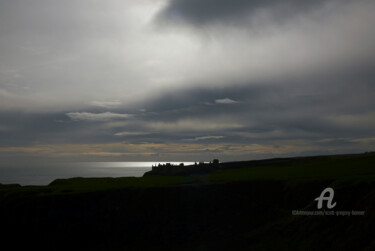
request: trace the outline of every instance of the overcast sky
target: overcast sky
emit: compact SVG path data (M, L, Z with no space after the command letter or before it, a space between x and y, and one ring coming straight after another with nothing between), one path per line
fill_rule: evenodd
M371 0L171 0L32 0L0 0L0 162L54 160L172 161L227 160L242 160L286 156L362 152L375 150L375 2Z

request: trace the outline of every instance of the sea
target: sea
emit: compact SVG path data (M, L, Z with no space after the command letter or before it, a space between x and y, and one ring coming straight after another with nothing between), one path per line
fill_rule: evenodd
M0 184L7 184L34 185L47 185L56 179L63 179L77 177L142 177L144 173L151 170L153 165L167 163L165 162L75 162L73 163L56 163L8 164L0 164ZM194 164L192 162L181 162L186 165ZM173 164L179 164L180 162L167 162Z

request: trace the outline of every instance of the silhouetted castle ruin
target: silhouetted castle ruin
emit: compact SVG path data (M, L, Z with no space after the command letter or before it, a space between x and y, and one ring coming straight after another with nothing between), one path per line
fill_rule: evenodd
M212 171L216 169L220 168L220 163L218 159L213 159L213 161L208 163L202 162L196 162L192 165L186 165L185 167L184 163L181 163L177 165L170 163L154 165L152 166L152 170L149 174L160 175L172 175L176 174L180 175L189 174L200 173L204 173Z

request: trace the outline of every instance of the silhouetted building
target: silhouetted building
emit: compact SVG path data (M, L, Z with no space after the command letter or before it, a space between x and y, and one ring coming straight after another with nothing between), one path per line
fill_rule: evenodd
M213 159L212 163L213 167L217 168L221 165L219 165L219 160L217 159Z
M171 164L173 163L169 163L154 165L152 166L152 170L158 173L166 173L185 172L189 172L190 168L194 167L199 169L197 170L200 171L208 171L213 168L219 168L220 166L219 161L218 159L214 159L208 163L201 161L197 163L196 161L193 166L185 166L183 162L177 165Z

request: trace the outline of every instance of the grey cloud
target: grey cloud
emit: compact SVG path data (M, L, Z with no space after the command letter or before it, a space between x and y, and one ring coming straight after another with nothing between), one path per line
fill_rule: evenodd
M1 144L30 144L34 142L116 142L124 140L134 143L147 142L155 142L164 143L209 136L224 136L216 139L215 142L240 143L256 143L261 144L278 140L302 139L311 141L335 137L352 139L370 137L373 133L373 112L375 105L372 98L375 93L371 71L367 73L362 71L357 77L345 78L319 78L304 80L315 84L302 85L298 82L294 83L276 83L215 88L194 88L180 92L172 91L152 100L147 100L132 109L126 109L116 108L116 111L102 112L98 109L85 112L72 112L44 114L10 113L1 113L0 120L0 125L8 131L0 130ZM219 97L229 97L240 102L229 105L204 105L207 101L214 102ZM139 111L139 107L143 107L147 111ZM130 119L129 114L135 114ZM351 83L356 83L355 87Z
M223 136L199 136L201 137L196 137L190 140L197 141L208 140L215 139L213 140L217 139L221 139L225 137Z
M140 136L149 135L150 133L151 132L146 132L130 131L127 131L123 132L119 132L115 133L115 136L125 137L130 136Z
M76 1L36 0L32 2L23 0L1 1L0 16L0 49L2 57L0 64L0 96L1 110L28 110L32 112L77 109L87 108L92 100L98 101L117 100L128 105L134 102L140 94L146 96L153 91L143 87L149 86L151 79L162 79L168 75L170 66L153 66L148 63L154 59L171 61L166 51L170 50L165 44L168 39L155 39L153 31L147 29L148 24L145 20L152 14L151 8L157 8L147 0L138 2L113 0L107 2L86 0ZM156 53L153 46L158 46L164 52ZM95 105L109 105L95 102Z
M5 132L11 129L8 128L8 127L0 125L0 133L1 131Z
M92 101L91 104L92 105L97 107L110 108L117 108L123 103L119 101Z
M374 59L375 53L373 46L375 39L375 34L371 28L375 22L374 16L372 15L375 5L369 1L282 1L283 4L294 6L289 8L292 12L284 23L274 19L273 15L264 17L254 22L245 19L240 22L230 26L222 25L215 25L214 19L206 19L207 23L213 26L190 30L182 30L188 35L194 35L199 37L203 43L202 56L197 67L191 66L197 78L187 82L194 84L194 80L203 85L233 85L238 83L253 85L259 83L280 81L284 83L299 78L307 85L308 78L313 79L322 74L335 71L343 73L345 68L351 73L355 67L367 65ZM215 4L219 5L224 2L230 5L233 1L208 1L212 4L205 10L206 2L198 1L184 1L170 1L165 10L167 12L175 7L181 7L181 12L189 8L206 13L208 17L217 15L219 22L227 22L215 10ZM264 1L264 10L273 9L274 1ZM317 10L300 15L292 15L298 13L300 9ZM252 5L253 1L238 1L244 4L242 9L246 10L246 4ZM194 22L194 10L188 26L197 26ZM173 26L177 23L170 20L165 24ZM180 28L170 30L176 33L182 33ZM226 6L223 10L231 10L230 6ZM230 18L236 18L234 14ZM187 18L191 17L186 13Z
M252 132L254 135L263 133L270 138L279 137L269 132L281 130L284 138L289 137L301 137L306 138L309 134L314 137L329 137L329 135L341 136L350 135L354 137L362 137L371 132L372 123L371 116L371 109L375 108L375 104L370 97L375 93L370 74L365 82L364 74L357 80L351 78L347 83L339 78L335 79L331 77L325 80L321 78L307 80L315 83L308 88L300 83L249 87L227 88L222 90L200 91L202 95L194 95L195 92L185 94L189 97L191 102L180 103L178 99L169 101L168 107L165 103L165 99L161 98L164 105L157 110L159 116L144 118L145 120L152 119L154 124L156 119L161 121L159 125L168 125L172 128L178 125L178 121L185 121L189 117L191 121L198 120L210 121L214 113L216 117L223 116L224 120L242 124L245 128L227 128L231 130ZM230 94L233 98L242 101L234 106L207 106L204 102L207 97L219 96L221 92ZM154 109L158 109L158 101L154 101ZM180 107L175 113L174 108L183 105L187 108ZM357 83L355 87L351 86L353 82ZM224 132L223 129L215 132Z
M221 23L238 24L238 20L251 17L257 12L267 10L272 10L272 14L274 17L283 18L287 17L294 13L300 13L314 9L323 2L329 2L322 0L286 0L282 1L274 0L207 0L203 1L197 0L169 0L166 6L159 15L159 19L165 20L171 22L181 21L196 25L203 25L213 23Z
M223 98L225 99L217 99L216 98L215 103L220 104L233 104L238 103L237 101L227 98Z
M374 130L375 63L374 2L365 0L351 1L299 1L181 0L167 1L166 7L158 12L160 1L147 0L139 1L77 1L37 0L30 4L27 0L0 1L0 50L2 57L0 64L0 146L26 146L42 144L125 142L131 144L225 144L228 150L234 144L268 146L279 155L276 149L295 144L290 154L324 153L328 149L338 152L359 151L373 146ZM166 24L175 25L177 18L192 29L154 29L152 15L157 14ZM256 158L267 153L252 152L250 147L247 153L224 158ZM312 149L300 142L317 147Z
M335 152L349 152L365 150L373 145L373 141L364 139L374 137L371 108L375 107L372 97L375 92L371 81L353 88L349 83L335 82L330 78L330 87L323 81L308 88L297 83L280 85L276 83L267 85L201 89L194 88L189 91L175 92L141 104L148 112L140 112L138 106L132 110L103 113L95 111L74 114L81 119L78 123L64 113L50 114L1 113L0 125L7 128L12 128L12 131L0 131L1 145L28 145L48 143L90 143L123 142L134 144L171 144L180 142L199 144L249 145L256 144L260 146L279 146L294 145L292 154L298 155L298 145L302 144L305 149L316 148L322 151L301 151L306 154L318 154L325 153L326 149L336 149ZM226 97L242 101L232 105L205 105L204 101L213 101L219 97ZM249 152L249 154L235 157L243 159L272 156ZM127 115L134 114L131 120L113 114ZM205 157L204 152L194 152ZM232 158L221 153L222 158ZM188 96L185 100L177 97Z
M25 0L1 1L0 18L0 49L2 56L0 63L0 109L39 112L86 110L90 104L100 108L113 109L117 104L108 102L118 101L122 104L115 108L128 107L165 94L163 90L183 90L199 87L219 88L236 85L255 85L262 83L280 81L311 73L317 75L335 68L340 68L342 64L359 65L374 56L373 5L370 1L328 1L332 6L313 17L306 15L283 24L272 19L258 24L255 32L247 30L247 22L244 26L216 27L208 32L208 40L202 39L200 32L180 29L170 32L153 28L152 17L161 7L160 1L147 0L139 1L76 1L36 0L31 3ZM215 20L227 20L240 16L237 12L264 9L279 9L277 1L229 1L219 0L196 1L170 0L161 14L178 10L188 19L194 20L196 11L201 22L209 23ZM292 0L281 3L292 12L314 9L326 4L321 1L302 1ZM212 103L215 99L231 96L224 94L202 101Z
M134 115L128 114L121 114L109 112L100 113L80 112L69 112L71 113L67 113L66 115L73 120L78 121L82 120L87 121L106 121L118 119L127 119L133 116Z
M232 121L229 121L225 118L215 118L209 117L207 118L188 118L171 122L165 122L159 121L146 124L147 128L157 131L166 132L174 132L195 131L215 131L220 130L241 128L245 126L240 123Z

